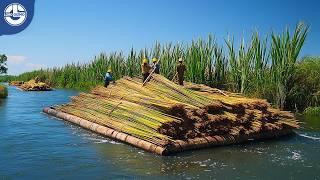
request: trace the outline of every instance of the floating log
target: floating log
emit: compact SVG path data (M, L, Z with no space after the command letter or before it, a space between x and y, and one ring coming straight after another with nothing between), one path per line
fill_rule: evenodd
M165 148L158 146L146 141L137 138L129 135L101 125L88 121L79 117L58 111L51 107L52 108L45 108L44 107L43 112L60 119L62 119L78 125L84 128L107 137L124 142L145 150L151 152L158 154L163 155L165 151Z
M293 133L292 129L288 129L274 130L266 132L252 133L248 135L244 135L242 134L237 136L229 135L220 135L210 136L185 140L176 140L171 144L167 146L160 146L127 134L122 132L117 131L111 128L106 127L96 123L88 121L82 118L69 114L59 111L52 107L43 108L43 112L47 114L63 120L68 121L75 124L99 134L109 138L123 142L153 153L160 155L170 155L175 153L182 152L188 150L199 149L216 146L228 145L241 143L246 142L252 140L258 140L276 138L287 135L289 135Z

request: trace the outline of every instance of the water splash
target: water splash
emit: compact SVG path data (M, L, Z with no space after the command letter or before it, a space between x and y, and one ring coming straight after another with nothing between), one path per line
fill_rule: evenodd
M302 137L303 137L314 140L320 140L320 138L318 137L309 136L305 134L297 134Z

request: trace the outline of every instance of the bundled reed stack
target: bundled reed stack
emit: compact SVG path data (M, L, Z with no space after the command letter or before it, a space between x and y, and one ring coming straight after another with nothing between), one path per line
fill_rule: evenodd
M125 77L116 82L116 84L107 88L100 86L95 88L89 93L81 93L80 95L73 97L71 103L50 108L45 108L44 112L72 122L102 134L128 143L144 149L150 151L163 155L190 149L219 145L223 145L242 142L251 139L272 138L291 133L293 128L299 128L298 123L291 113L272 108L269 103L264 100L247 98L201 85L197 87L197 85L187 86L188 88L182 87L159 75L153 75L153 78L142 88L140 80Z
M36 81L37 80L31 80L27 82L26 82L19 86L18 87L23 90L26 91L50 91L53 89L50 86L45 83Z
M8 83L10 84L8 85L13 86L18 86L18 87L24 84L24 82L22 81L12 81Z

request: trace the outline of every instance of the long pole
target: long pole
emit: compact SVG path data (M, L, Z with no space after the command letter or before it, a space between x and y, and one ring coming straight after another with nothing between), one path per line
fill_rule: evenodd
M176 77L178 74L178 73L177 71L171 81L174 81Z
M154 72L156 68L156 65L159 63L160 59L159 59L154 66L153 70L151 72L144 82L143 81L142 87L148 82Z
M149 79L150 79L156 68L156 66L159 62L158 60L156 64L155 65L155 66L152 71L144 82L143 81L142 88L146 83L146 81L147 83ZM120 102L110 111L108 115L110 116L113 111L117 108L118 108L119 105L123 103L122 102L121 100L127 96L128 94L120 98Z
M124 96L120 98L120 102L114 107L113 108L108 114L109 117L113 111L118 108L119 105L123 103L122 102L121 100L125 97Z

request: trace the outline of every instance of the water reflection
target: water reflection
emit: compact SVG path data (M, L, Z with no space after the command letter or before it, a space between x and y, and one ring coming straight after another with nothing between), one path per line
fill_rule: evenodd
M300 114L299 118L302 123L301 125L303 130L308 131L315 131L319 132L320 130L320 116L311 115L309 116L301 116Z
M40 113L43 107L51 105L69 102L69 97L78 93L68 90L59 90L43 93L19 91L9 86L9 98L0 101L0 177L38 179L42 177L55 177L59 179L69 179L82 178L91 179L116 178L120 179L138 177L157 179L191 179L195 178L208 179L246 179L250 178L265 179L319 179L320 143L320 121L319 117L303 119L302 128L296 132L300 135L262 142L250 142L246 144L184 152L180 154L165 157L152 154L125 144L114 141L60 120L56 120Z

